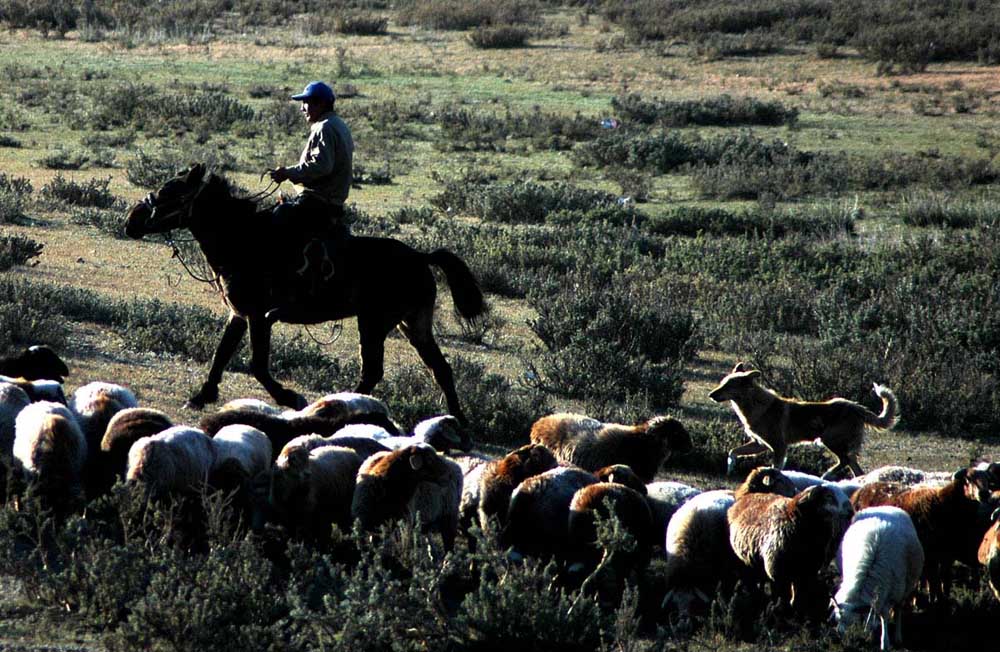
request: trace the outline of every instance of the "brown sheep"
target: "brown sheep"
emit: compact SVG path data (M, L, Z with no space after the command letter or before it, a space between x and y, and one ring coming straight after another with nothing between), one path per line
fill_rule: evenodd
M612 602L621 595L626 581L631 577L644 571L657 538L654 529L652 513L643 495L627 486L611 482L599 482L584 487L575 493L570 504L567 528L569 548L582 564L582 572L588 576L597 569L596 583L598 594L604 602ZM598 538L597 517L607 521L612 515L616 518L621 531L633 538L633 547L620 547L604 548Z
M100 449L105 459L105 470L113 484L114 478L124 478L127 470L129 450L133 444L141 438L157 434L173 426L169 417L161 411L148 408L128 408L115 414L108 423L100 444Z
M70 505L82 496L82 474L87 454L87 446L85 438L70 410L63 405L46 400L28 405L21 410L16 417L13 456L31 479L37 483L51 504L61 507Z
M720 582L727 588L735 584L741 564L729 544L729 528L727 520L727 511L739 497L760 492L788 497L795 496L794 485L774 467L760 467L750 472L745 480L735 491L715 490L701 493L687 500L672 515L666 528L665 547L666 556L665 579L668 592L665 604L673 604L683 617L688 615L696 597L705 605L711 602L710 596Z
M486 529L490 521L495 519L502 530L505 525L511 496L520 483L530 477L538 475L556 467L558 462L551 452L544 446L537 444L528 444L509 453L502 458L487 463L481 473L479 481L479 492L480 496L477 511L480 527Z
M832 560L842 535L840 523L842 518L839 500L834 490L824 485L810 487L791 498L770 494L747 494L736 500L727 513L730 545L737 556L750 571L754 579L768 578L773 584L775 593L782 602L802 610L815 606L812 601L825 593L817 576Z
M682 423L671 417L655 417L641 424L631 426L604 422L579 414L558 413L541 418L532 425L530 441L547 446L562 464L573 465L591 472L612 464L627 464L645 482L651 482L660 466L673 453L685 453L692 449L690 436Z
M388 521L419 516L423 530L440 532L446 550L452 550L457 533L459 521L459 507L462 489L462 471L458 465L440 454L427 444L418 444L387 453L379 453L367 459L359 469L351 509L352 515L365 530L372 531Z
M901 508L910 515L925 553L924 576L932 602L949 597L951 581L951 566L955 560L970 565L976 565L979 547L989 527L988 509L991 504L991 473L974 467L961 469L955 473L951 482L942 486L914 486L898 492L892 487L875 486L870 493L858 497L858 506L890 505ZM874 485L868 485L856 493L860 494Z
M1000 515L1000 510L994 512L994 521L982 539L977 556L979 563L985 567L988 581L996 597L1000 601L1000 521L995 518Z

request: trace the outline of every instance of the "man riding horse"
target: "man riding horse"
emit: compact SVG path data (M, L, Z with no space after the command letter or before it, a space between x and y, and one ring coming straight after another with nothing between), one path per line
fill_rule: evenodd
M344 219L344 205L349 193L353 177L352 166L354 144L350 130L343 120L334 113L335 93L331 87L320 81L313 81L291 99L302 102L301 110L310 127L309 137L297 164L290 167L280 167L270 172L270 179L279 184L286 180L303 187L297 197L279 204L271 213L271 231L277 239L279 256L291 258L291 264L286 266L286 296L277 298L275 309L269 314L269 320L275 321L298 302L315 294L320 284L329 281L334 274L333 253L326 248L329 243L342 243L350 234Z

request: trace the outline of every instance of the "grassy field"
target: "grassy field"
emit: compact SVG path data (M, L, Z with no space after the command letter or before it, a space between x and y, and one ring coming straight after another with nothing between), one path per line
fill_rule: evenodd
M282 25L232 28L233 14L189 32L70 30L60 38L17 26L0 30L0 231L44 244L41 257L0 272L0 348L12 350L43 338L57 346L72 371L67 390L97 379L120 383L182 424L200 418L182 405L203 379L224 309L215 291L188 278L164 244L115 238L116 219L153 187L138 181L196 160L208 160L238 185L255 192L262 169L295 161L307 130L289 96L314 78L332 82L340 95L336 107L353 129L362 176L351 194L358 232L393 236L423 249L446 245L467 259L489 293L494 321L478 335L463 333L442 290L437 327L447 356L461 361L459 393L470 400L482 450L494 453L525 440L535 410L576 410L611 421L669 412L690 425L697 451L663 476L709 487L734 485L723 473L725 452L742 441L734 415L706 395L739 359L756 363L779 392L815 400L841 394L875 407L870 382L883 382L899 393L904 420L894 432L869 434L860 461L865 470L890 463L951 472L975 458L1000 459L997 346L1000 340L996 194L1000 68L969 60L934 61L911 74L876 74L881 65L849 43L822 57L816 43L788 38L766 56L720 55L693 37L638 42L614 15L566 7L535 9L525 48L476 48L466 30L440 30L403 22L392 10L385 33L358 36L320 28L300 14ZM23 650L128 648L137 638L106 636L93 619L58 613L21 593L12 580L0 602L0 647ZM328 329L278 326L277 354L286 381L310 398L353 387L358 339L349 319L333 343ZM842 643L788 624L746 642L737 625L715 623L692 639L645 624L635 645L669 649L826 649ZM387 381L375 392L408 421L442 408L440 397L404 339L387 341ZM686 100L700 116L713 115L723 94L795 112L779 124L760 122L761 104L716 122L678 124ZM973 616L995 614L987 588L973 575L963 588L963 608L942 616L952 632ZM245 359L221 383L221 399L268 396L246 371ZM76 188L106 182L103 207L51 190L59 181ZM927 635L908 639L915 649L959 649L969 641ZM826 461L814 447L795 448L791 466L821 471ZM936 616L924 612L914 620L918 636ZM630 95L651 118L621 108ZM14 178L30 181L31 193L11 189Z

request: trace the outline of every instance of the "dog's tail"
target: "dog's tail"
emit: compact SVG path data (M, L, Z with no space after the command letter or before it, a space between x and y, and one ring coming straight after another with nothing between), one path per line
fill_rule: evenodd
M898 422L899 418L898 407L898 401L892 390L878 383L874 383L874 392L882 399L883 407L881 414L877 415L866 410L865 419L866 424L877 429L885 430L893 428Z

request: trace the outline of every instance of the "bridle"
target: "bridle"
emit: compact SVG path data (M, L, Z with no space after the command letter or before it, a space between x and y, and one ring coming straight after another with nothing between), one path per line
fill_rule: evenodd
M210 182L211 173L206 171L198 187L160 205L154 193L150 193L143 199L141 203L151 209L150 221L146 225L147 229L156 229L163 234L164 241L172 250L172 258L176 258L181 264L184 269L194 280L213 285L216 289L222 291L219 282L221 276L217 273L210 277L196 274L189 263L185 260L178 245L194 241L194 239L178 240L173 237L172 230L182 228L188 228L192 217L194 204ZM165 210L166 214L153 221L153 213ZM177 218L176 224L164 227L173 218Z

